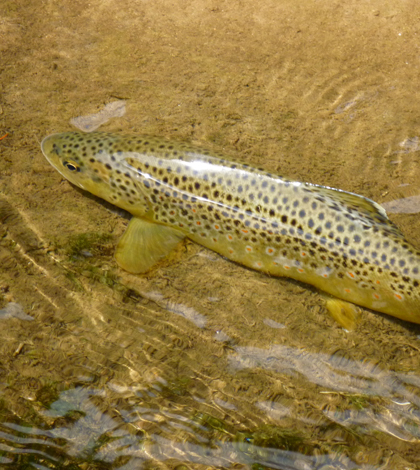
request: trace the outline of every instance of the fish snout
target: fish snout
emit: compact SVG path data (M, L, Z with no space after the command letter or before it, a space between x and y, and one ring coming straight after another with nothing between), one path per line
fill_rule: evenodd
M44 138L41 143L41 149L44 155L47 159L47 160L51 162L51 158L58 157L62 156L62 151L61 146L57 143L56 134L54 134Z

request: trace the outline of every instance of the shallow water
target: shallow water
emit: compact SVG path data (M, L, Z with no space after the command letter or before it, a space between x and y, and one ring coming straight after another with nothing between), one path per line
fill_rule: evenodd
M365 310L356 331L346 332L327 315L322 296L310 287L245 269L189 242L147 275L133 276L119 270L113 259L113 247L127 224L126 216L71 186L45 161L38 144L45 135L69 129L70 118L98 113L107 102L126 100L126 115L108 122L100 130L147 133L205 144L282 175L359 193L381 203L419 195L419 2L296 1L153 1L37 2L6 0L0 13L0 137L8 133L0 142L0 231L0 468L69 469L203 469L216 467L240 469L417 469L420 465L420 327ZM416 213L390 215L409 240L420 248L420 218Z

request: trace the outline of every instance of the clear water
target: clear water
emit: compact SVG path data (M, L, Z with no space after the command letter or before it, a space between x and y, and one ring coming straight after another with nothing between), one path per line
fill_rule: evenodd
M412 470L420 467L420 327L364 310L356 331L345 332L327 315L321 295L312 288L245 269L189 242L156 269L141 277L119 271L113 259L113 249L128 220L64 181L42 156L38 143L46 134L68 130L71 117L96 113L109 101L125 99L127 115L106 124L102 130L147 133L213 145L250 163L290 177L356 192L382 203L419 194L419 2L296 1L140 1L38 2L5 0L0 15L1 54L0 127L0 157L0 468L23 469L260 469L265 468L303 470L315 469ZM420 246L420 217L415 213L391 216L414 246Z

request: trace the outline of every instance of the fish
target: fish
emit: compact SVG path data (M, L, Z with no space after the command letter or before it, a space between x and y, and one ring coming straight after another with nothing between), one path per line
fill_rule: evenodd
M115 257L119 267L131 273L145 273L171 252L181 241L187 238L237 263L272 276L287 277L313 286L327 295L327 309L344 327L353 328L358 315L356 305L410 322L420 323L420 252L411 245L379 204L360 195L326 186L296 181L254 167L207 148L145 135L116 134L103 132L62 132L45 137L41 144L42 152L51 165L71 183L129 212L132 217L116 248Z

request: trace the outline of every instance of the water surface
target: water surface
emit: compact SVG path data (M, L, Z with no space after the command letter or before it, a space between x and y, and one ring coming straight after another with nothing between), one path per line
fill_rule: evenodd
M70 118L97 113L107 102L126 100L127 114L104 125L100 130L145 133L201 143L281 175L359 193L382 203L419 195L419 7L418 2L296 1L153 1L29 2L5 1L0 18L1 51L0 138L0 175L0 467L18 469L198 469L316 469L411 470L420 466L420 327L365 310L356 331L346 332L327 315L322 296L312 288L245 269L189 242L147 275L133 276L119 270L113 259L114 246L128 222L126 217L71 186L45 161L38 144L45 135L70 129ZM420 247L420 219L417 212L390 215L414 246Z

